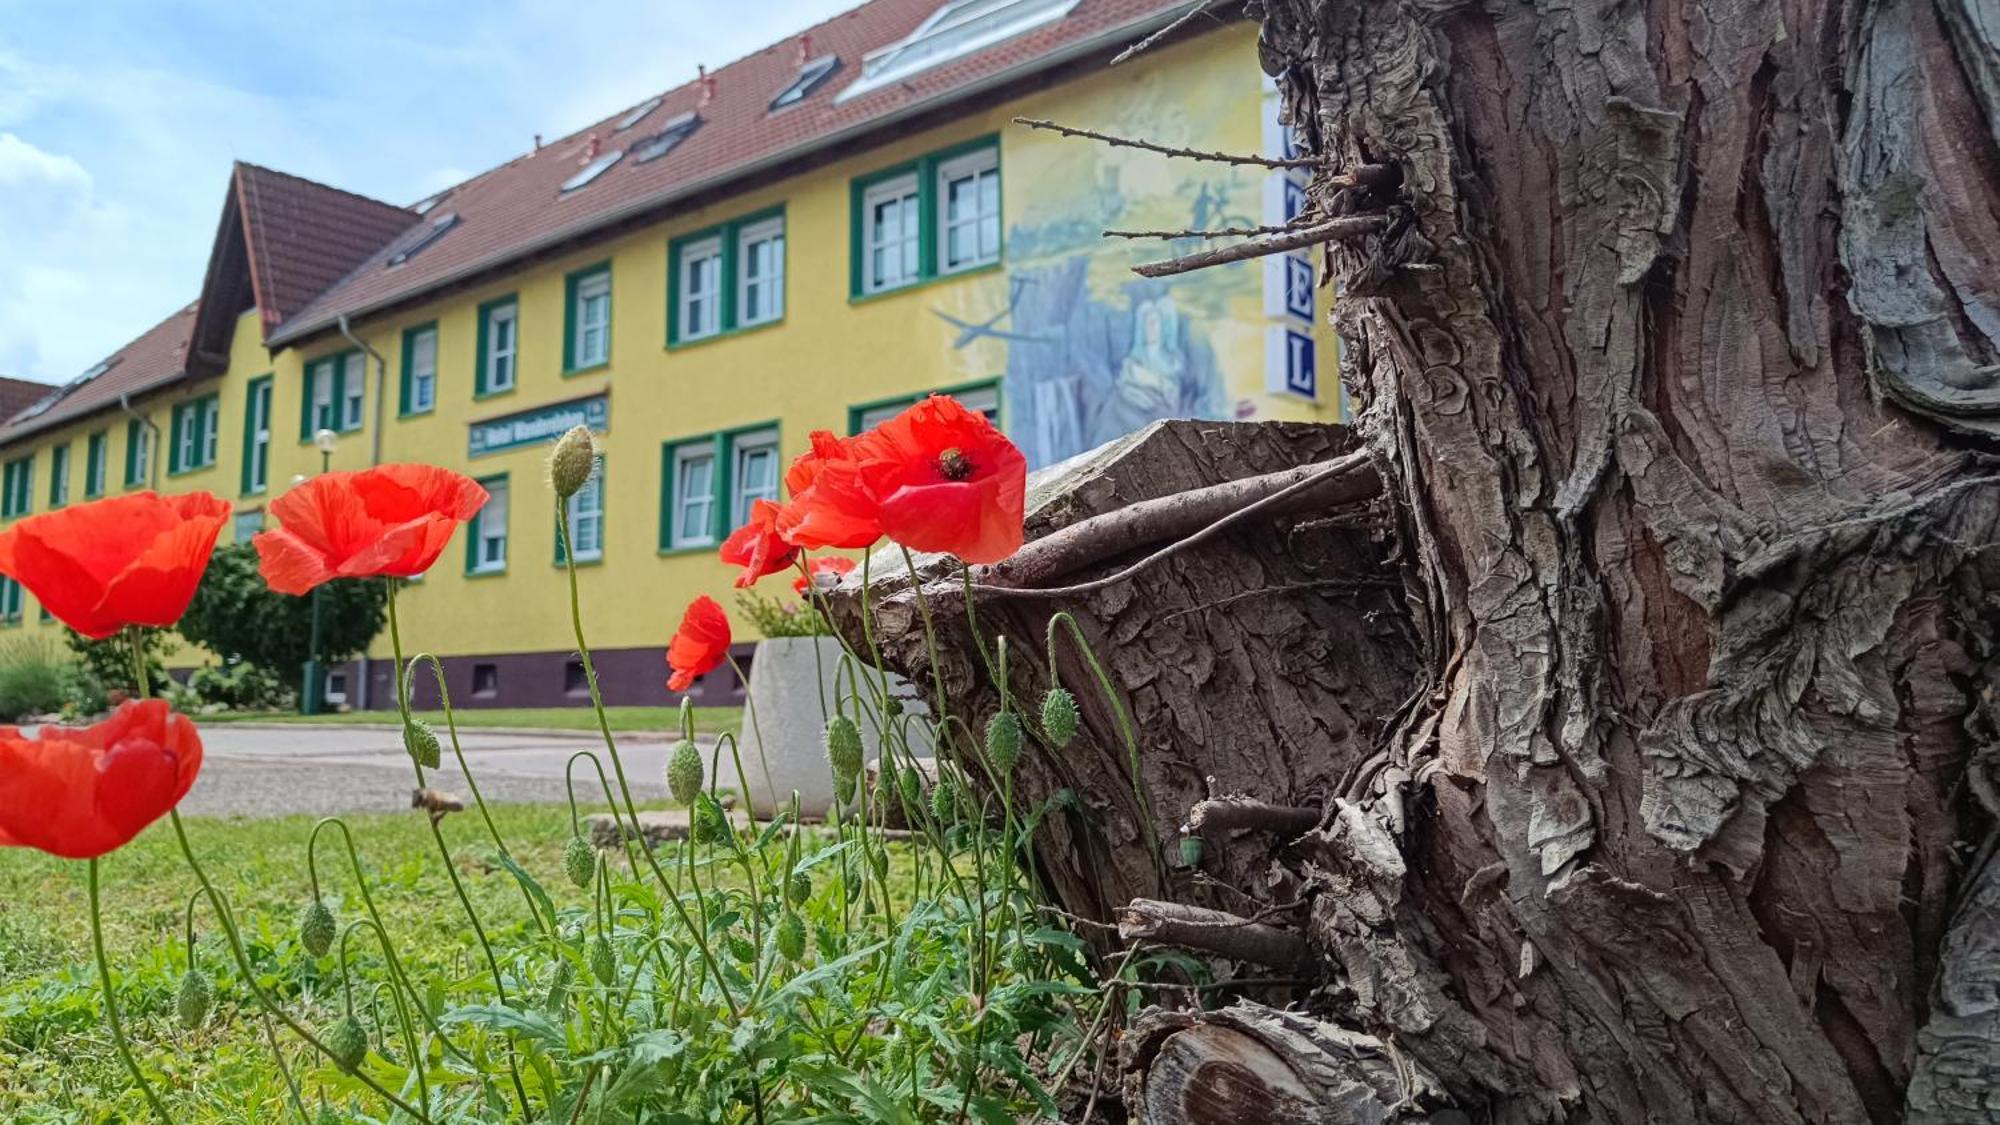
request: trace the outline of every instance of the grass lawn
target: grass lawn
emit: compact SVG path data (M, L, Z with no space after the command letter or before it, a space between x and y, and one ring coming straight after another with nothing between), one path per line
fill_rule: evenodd
M595 711L588 707L454 709L453 717L461 728L488 727L510 727L559 730L597 730ZM264 722L317 724L393 724L396 720L394 711L350 711L311 716L288 713L229 713L199 716L202 725L233 722ZM649 731L672 732L679 724L679 708L663 706L624 706L605 709L613 731ZM741 707L698 707L693 710L696 730L711 733L736 732L742 724ZM444 720L441 712L416 713L442 730Z
M183 912L196 884L164 820L100 863L107 943L134 1052L180 1122L277 1122L293 1117L250 998L235 982L236 970L204 901L196 914L199 962L216 984L217 1007L197 1030L185 1031L174 1020L176 990L184 970ZM0 1083L0 1121L21 1125L84 1121L148 1121L148 1110L123 1071L104 1023L90 949L84 864L10 847L0 850ZM308 1026L323 1027L341 1016L336 957L313 959L299 945L295 918L309 898L305 854L312 817L263 820L187 819L187 831L204 866L232 907L263 981ZM446 1004L481 1002L490 996L491 980L420 813L347 816L377 904L418 987L436 987ZM494 849L475 811L443 822L460 874L503 964L538 940L518 883L488 859ZM590 899L563 877L563 849L572 832L567 806L494 806L496 825L515 856L566 914L587 912ZM320 835L320 886L344 925L361 914L361 906L337 831ZM295 1039L283 1038L286 1057L310 1104L323 1092L336 1106L355 1085L332 1068L309 1061ZM380 974L379 954L357 929L354 957ZM679 853L667 844L661 860Z

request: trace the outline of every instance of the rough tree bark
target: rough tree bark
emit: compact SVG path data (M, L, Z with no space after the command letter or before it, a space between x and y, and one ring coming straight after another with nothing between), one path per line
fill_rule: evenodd
M1239 894L1305 904L1290 916L1325 962L1328 986L1302 999L1310 1024L1254 1007L1154 1019L1128 1036L1126 1106L1147 1120L1291 1119L1775 1123L2000 1121L2000 723L1995 649L2000 590L2000 228L2000 18L1990 0L1262 0L1262 55L1309 150L1400 171L1391 186L1314 186L1319 217L1384 214L1386 230L1324 248L1358 426L1381 482L1394 543L1376 557L1299 562L1332 577L1395 576L1402 588L1370 621L1383 636L1406 624L1416 666L1408 707L1380 681L1376 709L1342 711L1338 741L1308 728L1265 742L1272 712L1211 685L1217 654L1099 620L1122 688L1143 712L1151 676L1188 669L1195 690L1157 700L1148 722L1203 729L1265 764L1226 789L1323 814L1303 838L1240 830L1200 863ZM1243 911L1189 873L1092 872L1057 887L1074 909L1103 918L1128 893ZM1340 665L1339 648L1296 634L1296 661L1234 670L1243 684L1291 685ZM1201 570L1239 548L1234 539L1166 583L1199 604L1259 586L1266 575ZM1131 784L1114 754L1060 763L1086 801ZM1176 823L1201 795L1144 771L1157 830ZM1227 612L1205 615L1203 645L1236 630Z

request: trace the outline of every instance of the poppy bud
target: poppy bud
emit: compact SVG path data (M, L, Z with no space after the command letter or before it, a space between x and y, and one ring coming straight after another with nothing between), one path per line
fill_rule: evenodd
M182 1026L187 1029L194 1029L202 1023L212 1004L213 998L213 988L207 976L196 969L190 968L183 977L176 1000L177 1015Z
M1068 691L1060 686L1049 689L1042 703L1042 719L1043 727L1050 741L1058 748L1067 746L1075 736L1080 721L1076 698Z
M990 718L986 732L986 751L989 762L998 773L1009 774L1020 756L1022 738L1022 726L1018 717L1011 711L1003 711Z
M731 955L738 961L744 964L753 963L757 957L757 950L755 945L746 937L739 933L731 932L726 937L727 948Z
M565 500L577 493L588 481L595 466L596 452L594 438L587 427L579 425L568 430L554 445L548 459L549 477L556 495Z
M602 984L609 985L613 984L616 978L616 964L612 948L608 940L600 936L593 943L590 954L590 965L592 973Z
M307 904L300 913L298 924L301 942L309 954L316 958L325 956L331 948L335 936L336 924L333 914L322 900L316 899Z
M795 913L787 911L781 920L776 933L776 946L779 953L788 961L796 963L803 957L806 940L806 932L802 919Z
M725 813L714 798L704 793L698 793L691 810L690 836L697 844L714 844L728 840L730 830Z
M565 958L558 963L543 1003L544 1009L552 1013L561 1013L566 1007L568 991L574 975L573 965Z
M434 729L423 719L411 718L404 728L403 737L406 750L415 763L426 768L437 768L441 760L441 746Z
M366 1055L368 1048L366 1033L357 1021L350 1016L342 1019L326 1031L322 1037L326 1048L335 1063L342 1068L351 1072L356 1071Z
M902 771L898 778L903 801L910 807L920 806L923 799L923 782L922 773L913 766Z
M580 888L588 887L591 883L596 870L596 854L593 848L580 836L573 836L566 845L564 859L566 873L573 884Z
M933 817L942 825L950 825L955 821L957 809L957 792L955 783L949 778L940 778L930 795L930 804Z
M667 784L673 799L682 804L691 804L703 787L704 773L700 752L694 742L685 739L677 742L670 755L667 771Z
M851 779L860 774L863 764L863 751L860 731L853 720L844 715L835 715L828 722L825 733L825 742L827 759L836 780Z
M787 902L793 906L800 906L809 900L812 892L811 878L805 871L795 870L787 880L785 896Z

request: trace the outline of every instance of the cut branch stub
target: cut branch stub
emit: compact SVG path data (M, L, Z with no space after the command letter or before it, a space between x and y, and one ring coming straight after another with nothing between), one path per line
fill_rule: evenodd
M1284 839L1295 838L1317 827L1323 816L1316 808L1272 805L1244 795L1230 795L1200 802L1191 808L1185 832L1190 835L1212 836L1240 829L1252 829L1272 833Z
M1149 899L1135 899L1121 911L1118 923L1120 937L1128 941L1145 939L1289 971L1304 971L1316 962L1308 943L1301 933L1217 910Z

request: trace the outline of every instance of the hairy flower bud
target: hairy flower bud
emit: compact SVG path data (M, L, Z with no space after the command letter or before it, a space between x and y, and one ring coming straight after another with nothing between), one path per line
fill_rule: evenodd
M595 850L581 836L573 836L566 845L564 857L565 870L568 877L575 886L582 888L590 886L595 873L597 859Z
M1020 756L1023 733L1019 717L1012 712L1004 711L993 716L989 721L986 732L986 751L988 760L996 771L1002 774L1010 773Z
M806 930L802 919L795 913L787 910L781 920L775 936L777 951L788 961L796 963L803 957L806 943Z
M955 822L957 811L957 786L949 777L940 779L931 791L930 804L932 815L941 825L948 826Z
M785 897L787 903L793 906L801 906L810 899L813 888L811 878L804 870L794 870L786 882Z
M331 948L336 934L336 921L331 911L322 900L316 899L307 904L301 911L298 922L301 943L309 954L316 958L325 956Z
M700 751L694 742L684 739L677 742L671 751L667 768L667 784L673 799L683 804L691 804L695 796L703 789L704 773Z
M323 1033L322 1038L327 1049L334 1062L342 1068L351 1072L357 1070L367 1053L368 1043L365 1031L352 1016L343 1018Z
M732 931L726 935L725 943L728 951L735 960L746 965L756 961L758 950L750 939L739 933Z
M187 1029L194 1029L201 1024L209 1011L213 1000L213 989L208 977L197 969L190 968L183 977L176 999L176 1009L180 1024Z
M562 1013L566 1008L569 989L574 977L574 968L568 960L564 959L559 962L552 977L549 988L543 1002L543 1008L550 1013Z
M406 750L416 763L427 768L437 768L441 760L441 746L437 735L429 723L421 719L411 718L404 728L403 737Z
M1067 746L1076 735L1079 723L1079 713L1076 698L1068 691L1060 686L1049 689L1042 703L1042 722L1044 730L1052 744L1059 748Z
M559 498L567 500L581 489L588 481L595 466L596 450L593 436L587 427L579 425L571 428L554 444L548 459L548 468L551 485Z
M860 730L853 720L844 715L836 715L828 721L825 732L825 745L828 762L836 781L858 777L863 767L863 750Z
M616 978L616 963L614 953L608 940L600 936L593 941L589 957L592 974L602 983L607 986L613 984Z
M917 767L911 766L900 772L898 779L901 796L906 805L912 808L920 807L923 801L923 775Z

